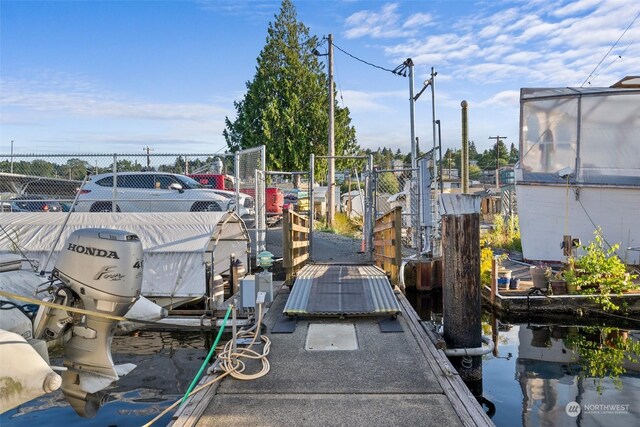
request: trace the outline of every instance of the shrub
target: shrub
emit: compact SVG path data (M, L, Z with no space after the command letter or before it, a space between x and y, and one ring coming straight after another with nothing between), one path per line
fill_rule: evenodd
M579 247L586 253L578 257L571 257L568 261L568 266L563 275L568 284L575 283L578 287L580 293L589 295L606 310L618 310L621 308L612 302L610 294L621 295L623 292L639 288L631 281L638 276L628 274L624 264L616 254L620 244L615 244L608 249L604 249L604 241L601 228L599 226L594 232L594 240L585 245Z
M499 248L507 250L520 251L522 250L518 218L517 216L513 216L509 222L505 222L504 216L496 215L492 225L492 230L488 232L483 236L485 245L495 248Z

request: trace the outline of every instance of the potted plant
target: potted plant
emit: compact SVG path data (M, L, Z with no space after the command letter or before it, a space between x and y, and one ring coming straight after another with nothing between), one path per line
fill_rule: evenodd
M530 266L530 273L532 280L534 288L545 290L548 288L548 283L546 271L547 269L543 266Z
M553 295L562 295L567 294L567 282L563 275L563 271L554 272L549 267L546 272L546 276L550 286Z

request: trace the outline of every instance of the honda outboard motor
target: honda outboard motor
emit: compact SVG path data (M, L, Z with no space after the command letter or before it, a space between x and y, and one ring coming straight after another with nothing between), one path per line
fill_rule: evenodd
M111 343L117 320L111 317L124 315L139 297L142 283L143 257L142 244L136 235L125 231L95 228L76 230L69 237L60 253L52 273L55 283L51 291L54 303L87 310L96 314L81 314L59 309L41 308L36 320L35 336L45 339L56 339L70 330L72 336L64 345L64 365L68 369L62 373L62 390L73 408L80 416L93 417L107 396L100 391L133 369L135 365L114 366L111 354Z

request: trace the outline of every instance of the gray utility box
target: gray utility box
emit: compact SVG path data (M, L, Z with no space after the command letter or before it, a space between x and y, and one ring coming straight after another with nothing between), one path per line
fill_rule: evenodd
M271 272L260 272L254 275L248 275L240 280L240 306L242 309L255 308L256 304L255 304L258 292L265 292L265 304L273 302L273 277Z
M256 275L247 275L240 280L240 308L244 309L251 308L255 307L256 296L257 292L256 285Z

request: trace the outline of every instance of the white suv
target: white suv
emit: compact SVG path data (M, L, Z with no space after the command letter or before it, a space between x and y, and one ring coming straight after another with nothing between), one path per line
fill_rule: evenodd
M255 215L255 203L253 197L250 196L240 191L239 196L239 214L241 218L246 219ZM214 189L209 189L222 197L229 199L235 203L236 193L233 191Z
M86 182L78 198L78 202L75 208L77 212L111 212L114 208L118 212L142 212L217 211L233 210L235 206L235 201L203 187L200 183L186 176L177 174L160 172L123 172L116 174L117 178L114 184L113 173L94 175Z

